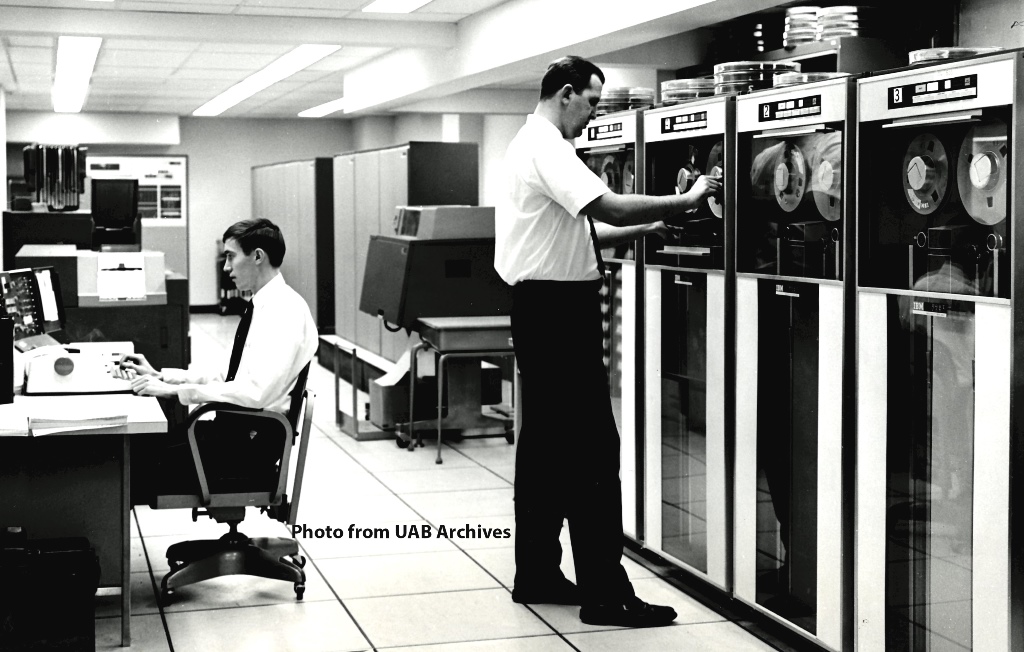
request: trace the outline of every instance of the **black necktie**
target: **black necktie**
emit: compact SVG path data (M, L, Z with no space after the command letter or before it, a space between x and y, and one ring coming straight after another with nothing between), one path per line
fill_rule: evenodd
M253 304L251 300L247 303L235 334L226 381L233 381L236 375L242 355L246 338L252 322Z
M587 217L592 238L592 242L597 262L598 270L602 277L605 275L605 266L599 244L595 226L592 218L588 215Z

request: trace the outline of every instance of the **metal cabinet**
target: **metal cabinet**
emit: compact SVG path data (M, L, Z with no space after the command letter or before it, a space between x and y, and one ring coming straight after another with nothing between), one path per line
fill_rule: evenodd
M391 361L397 360L410 345L410 338L405 332L389 333L376 317L358 311L368 247L371 235L393 234L396 206L457 204L477 206L479 195L478 156L476 143L411 142L403 145L376 150L342 154L334 157L334 272L332 276L336 300L334 311L338 335L358 347Z
M286 243L286 253L281 269L286 280L306 301L321 333L335 332L334 251L332 247L334 219L333 162L329 157L309 160L287 162L252 168L253 208L251 217L269 219L280 227Z

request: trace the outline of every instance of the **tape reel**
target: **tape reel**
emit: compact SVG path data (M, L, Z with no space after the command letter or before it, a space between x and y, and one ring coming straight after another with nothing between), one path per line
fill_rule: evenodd
M601 161L600 168L600 178L611 191L621 194L621 169L618 162L614 156L607 156Z
M724 145L723 141L718 141L711 149L706 167L707 175L713 177L724 180L725 161L724 160ZM713 214L718 218L722 218L724 214L724 196L713 196L707 198L708 204Z
M910 144L904 158L903 165L902 183L908 203L915 212L922 215L929 215L936 211L945 199L949 182L949 162L945 148L937 136L928 132L917 135Z
M632 194L635 192L634 187L634 180L635 178L632 161L627 161L623 167L622 176L622 188L621 190L622 194Z
M962 143L957 163L957 180L959 193L965 209L974 220L983 225L992 226L1002 222L1007 216L1006 190L1008 173L1007 156L1008 133L1006 124L997 119L989 123L972 126Z
M828 221L838 221L842 215L842 134L838 132L829 132L820 136L811 143L811 154L809 158L810 182L810 191L818 212Z
M807 162L800 148L790 142L785 142L781 158L775 163L773 182L773 193L778 204L786 213L795 211L800 204L807 189Z
M686 161L678 171L676 177L676 194L684 194L690 190L696 180L702 173L700 169L696 165L699 153L697 149L692 145L687 145L687 152ZM695 208L685 211L689 213L694 213L698 209Z

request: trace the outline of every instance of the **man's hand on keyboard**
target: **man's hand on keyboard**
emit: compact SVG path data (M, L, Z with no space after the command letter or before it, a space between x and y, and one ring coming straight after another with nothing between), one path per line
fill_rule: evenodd
M133 380L137 375L133 370L124 368L119 364L115 362L110 371L111 375L115 378L121 380Z
M124 354L118 364L121 369L134 372L135 376L160 376L143 354Z

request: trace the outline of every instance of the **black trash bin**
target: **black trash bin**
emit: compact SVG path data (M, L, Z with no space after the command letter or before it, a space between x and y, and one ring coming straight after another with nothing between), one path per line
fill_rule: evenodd
M85 538L27 540L17 534L8 532L0 541L0 652L33 652L57 650L78 652L95 650L95 597L100 575L98 557Z

